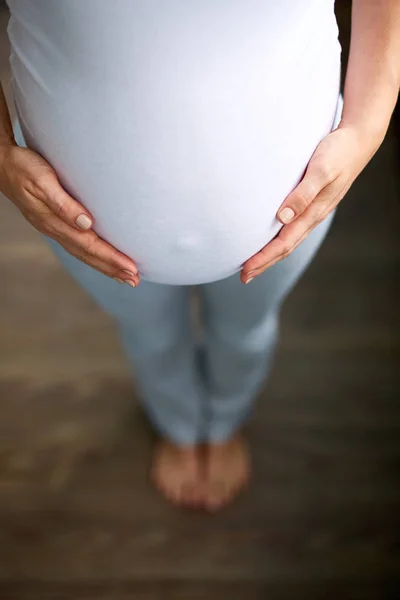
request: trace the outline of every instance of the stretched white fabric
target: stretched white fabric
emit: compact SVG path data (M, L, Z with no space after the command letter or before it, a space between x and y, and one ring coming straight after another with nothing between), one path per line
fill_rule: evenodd
M9 0L12 81L18 118L26 144L44 156L56 170L63 186L94 215L96 233L136 261L142 279L165 284L200 284L225 278L240 270L242 264L275 236L281 227L275 215L286 195L297 185L317 144L337 125L340 78L340 47L333 0Z

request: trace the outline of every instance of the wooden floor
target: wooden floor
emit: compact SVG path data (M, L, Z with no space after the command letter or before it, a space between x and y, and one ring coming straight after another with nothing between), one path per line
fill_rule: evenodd
M400 597L399 476L400 451L399 291L396 286L399 269L399 160L393 135L389 133L386 142L344 200L330 234L319 255L285 305L280 349L273 373L260 398L250 431L255 467L254 483L249 493L216 517L173 510L154 492L146 477L152 437L137 407L137 398L111 323L60 267L38 235L6 200L0 203L0 600L218 600L393 600Z

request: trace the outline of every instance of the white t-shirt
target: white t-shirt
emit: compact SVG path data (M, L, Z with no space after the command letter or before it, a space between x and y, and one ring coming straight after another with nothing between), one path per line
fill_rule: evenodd
M340 78L340 47L333 0L9 0L11 15L9 30L14 97L25 144L41 153L55 168L64 187L94 215L96 233L136 261L143 280L171 284L198 284L222 279L240 270L241 265L274 237L281 226L275 217L280 204L300 180L317 143L337 125Z

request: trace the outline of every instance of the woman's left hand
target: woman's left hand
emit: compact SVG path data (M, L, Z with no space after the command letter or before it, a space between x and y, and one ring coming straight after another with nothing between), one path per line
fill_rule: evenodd
M278 220L284 224L278 235L259 252L245 262L241 272L242 283L248 283L267 269L290 254L320 222L324 220L343 198L355 180L373 156L383 141L384 134L363 132L357 127L349 126L339 127L326 136L317 147L309 162L303 178L293 191L286 197L277 214Z

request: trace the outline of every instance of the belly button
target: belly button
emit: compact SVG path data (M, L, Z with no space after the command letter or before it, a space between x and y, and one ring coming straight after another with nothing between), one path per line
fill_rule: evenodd
M198 249L200 245L200 241L196 236L190 235L185 235L179 237L176 242L175 246L178 251L189 251Z

